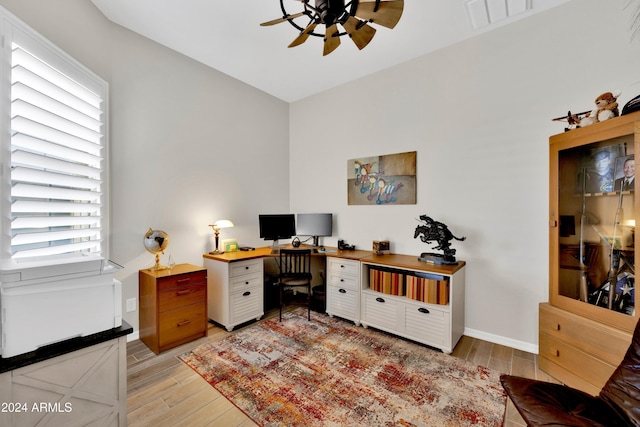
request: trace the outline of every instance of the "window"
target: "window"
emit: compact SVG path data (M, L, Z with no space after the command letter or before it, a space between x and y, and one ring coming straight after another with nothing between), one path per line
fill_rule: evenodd
M3 174L3 200L11 201L1 205L3 217L3 235L10 234L10 242L2 247L2 258L21 258L53 255L74 252L88 252L106 255L107 193L107 102L108 84L10 15L4 34L3 71L8 76L0 80L1 99L7 103L0 110L0 122L7 128L2 139L3 153L9 153L8 159L2 158L2 170L10 170L10 174Z

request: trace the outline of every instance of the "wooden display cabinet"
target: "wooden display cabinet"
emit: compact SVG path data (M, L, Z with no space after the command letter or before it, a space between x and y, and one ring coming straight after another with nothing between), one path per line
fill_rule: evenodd
M596 394L623 356L638 318L635 309L639 300L634 288L637 254L635 250L635 224L640 211L634 186L622 182L625 169L629 172L640 147L640 112L555 135L550 138L550 167L549 304L541 305L539 355L540 367L565 383ZM611 350L602 352L598 342ZM598 337L595 341L587 337Z

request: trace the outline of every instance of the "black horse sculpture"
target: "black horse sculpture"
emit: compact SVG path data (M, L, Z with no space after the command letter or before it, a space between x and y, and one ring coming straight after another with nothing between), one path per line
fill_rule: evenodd
M423 253L420 255L419 260L441 264L456 264L455 256L456 250L451 248L451 240L455 239L459 241L464 241L467 237L456 237L445 224L434 220L430 217L426 215L422 215L418 218L424 223L415 228L414 238L420 237L423 242L427 243L431 241L436 241L437 245L434 249L443 251L443 254Z

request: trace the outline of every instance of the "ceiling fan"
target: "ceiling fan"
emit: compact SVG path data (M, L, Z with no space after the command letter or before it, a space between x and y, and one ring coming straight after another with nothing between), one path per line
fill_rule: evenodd
M269 26L287 21L301 32L288 47L295 47L305 42L309 36L323 37L324 41L323 56L333 52L340 44L340 37L347 34L359 49L363 49L372 39L376 31L369 23L377 24L392 29L399 21L403 11L404 0L375 0L363 1L353 0L349 1L341 0L290 0L302 3L303 8L301 12L289 14L284 5L284 0L279 0L283 14L283 17L262 23L261 26ZM305 26L298 25L294 20L298 18L307 20ZM318 25L325 25L324 33L314 31ZM340 32L338 24L345 30Z

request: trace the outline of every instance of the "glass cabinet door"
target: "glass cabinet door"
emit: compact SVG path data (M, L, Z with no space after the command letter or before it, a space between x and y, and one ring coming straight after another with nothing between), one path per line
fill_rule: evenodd
M635 133L626 135L590 143L580 143L568 137L567 142L551 145L552 166L551 185L557 187L552 189L551 209L554 225L551 241L552 269L551 299L580 313L613 324L635 325L636 298L635 293L635 225L636 213L635 190ZM578 129L582 134L586 135L586 129ZM619 320L625 315L630 321Z

